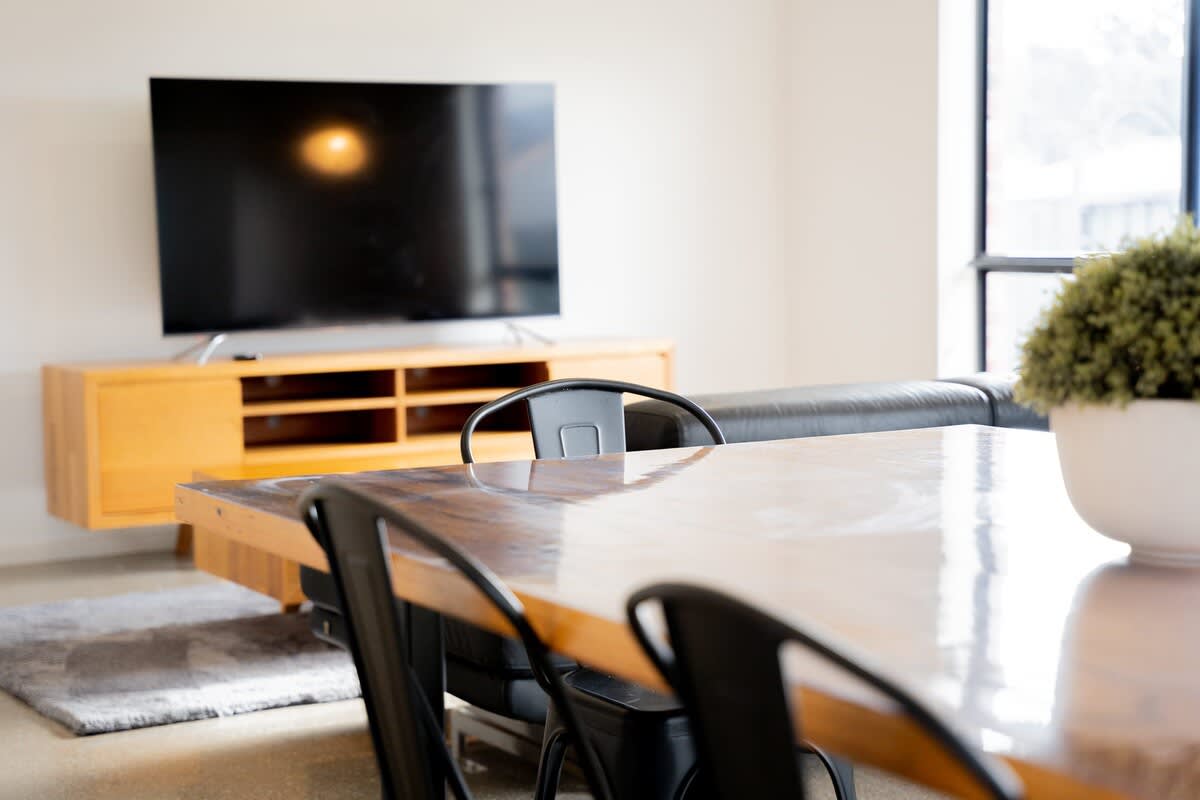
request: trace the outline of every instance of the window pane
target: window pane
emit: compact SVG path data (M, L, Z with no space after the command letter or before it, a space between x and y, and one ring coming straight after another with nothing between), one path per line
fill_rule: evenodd
M1179 211L1182 176L1181 121L1185 0L989 0L987 123L987 252L996 255L1066 255L1119 247L1125 235L1141 235L1172 225Z
M992 272L987 275L986 342L986 367L987 371L1004 372L1016 371L1019 361L1020 347L1037 322L1042 310L1049 306L1064 280L1071 280L1073 276L1065 274L1005 273Z

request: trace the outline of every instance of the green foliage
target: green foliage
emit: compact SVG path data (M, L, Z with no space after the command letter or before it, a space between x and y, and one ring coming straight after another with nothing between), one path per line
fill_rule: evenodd
M1136 240L1122 252L1078 260L1074 281L1067 281L1024 345L1016 398L1043 412L1066 403L1125 405L1138 398L1200 399L1200 232L1190 218L1184 218L1172 232Z

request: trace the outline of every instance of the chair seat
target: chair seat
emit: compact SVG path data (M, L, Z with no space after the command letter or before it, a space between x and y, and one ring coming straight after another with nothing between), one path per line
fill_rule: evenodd
M337 609L340 605L336 586L331 575L326 572L306 566L300 566L300 583L302 591L316 606Z
M472 663L480 670L499 678L512 679L532 679L533 675L525 648L521 642L451 618L446 618L444 625L445 646L448 659L453 658ZM550 654L551 662L561 672L577 669L577 665L572 659L556 654Z
M504 679L533 678L525 648L519 641L487 631L452 618L446 618L444 626L445 644L447 656L474 663L482 671ZM317 618L323 623L330 622L330 615L340 615L336 586L329 574L303 566L300 574L302 591L313 602L317 612L313 620L315 630ZM551 654L552 663L562 672L577 668L574 661L558 654ZM330 623L331 632L341 632L342 626ZM336 638L332 633L321 638ZM338 643L345 644L344 639L337 639ZM319 636L323 631L317 630Z
M532 677L501 676L455 657L449 655L446 660L446 689L452 695L490 713L539 725L543 724L549 707L549 699L545 692Z
M446 690L455 696L491 713L539 724L545 720L549 699L534 679L524 646L518 641L492 633L454 619L446 618L444 625L446 656ZM339 607L336 586L329 574L303 566L301 570L301 587L314 605L310 618L310 626L319 639L343 647L347 645L345 623ZM575 662L563 656L551 654L551 662L562 673L578 668Z
M623 679L587 668L581 668L565 675L566 687L579 695L579 701L591 705L598 703L614 707L614 713L627 714L634 713L670 717L683 715L683 707L674 696L655 692Z
M569 700L576 711L589 742L604 766L614 790L614 796L627 800L669 800L675 797L696 760L688 720L682 707L674 697L651 691L615 677L585 667L565 675L564 681Z

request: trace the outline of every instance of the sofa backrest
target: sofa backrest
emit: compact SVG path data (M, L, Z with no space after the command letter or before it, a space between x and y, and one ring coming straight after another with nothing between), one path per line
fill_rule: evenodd
M942 381L907 381L811 386L772 390L696 396L692 398L715 418L730 443L965 424L977 424L1046 429L1045 419L1012 402L1012 380L996 376L981 375ZM645 401L626 407L627 448L631 451L708 444L710 440L701 426L664 402Z

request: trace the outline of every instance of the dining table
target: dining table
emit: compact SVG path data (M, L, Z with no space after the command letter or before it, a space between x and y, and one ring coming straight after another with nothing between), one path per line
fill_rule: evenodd
M1101 536L1078 517L1064 488L1052 433L963 424L958 426L636 452L557 460L529 460L319 476L191 483L176 487L176 515L199 531L323 570L325 556L299 517L299 496L319 480L339 480L401 510L488 566L520 598L535 629L552 649L589 666L658 689L667 688L634 639L626 620L626 600L635 590L657 581L688 582L725 591L795 625L815 631L923 698L974 746L1011 764L1033 800L1200 799L1200 570L1143 565L1130 560L1128 546ZM812 654L792 649L782 655L798 735L831 751L957 796L982 797L970 778L891 702ZM507 625L476 589L441 560L393 529L388 535L394 593L417 606L504 633Z

